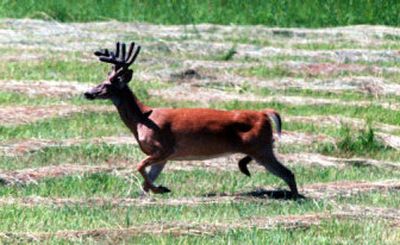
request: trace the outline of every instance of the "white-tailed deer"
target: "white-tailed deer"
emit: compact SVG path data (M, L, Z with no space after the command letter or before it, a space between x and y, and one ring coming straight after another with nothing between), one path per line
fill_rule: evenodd
M298 197L298 191L293 173L279 162L274 155L273 148L273 132L270 117L276 123L277 133L281 133L281 120L279 114L272 109L268 109L260 111L242 110L227 111L201 108L181 108L177 109L159 108L151 108L145 105L136 97L127 84L131 80L133 71L128 68L135 60L140 50L140 45L135 49L135 44L131 43L127 53L125 44L116 43L116 52L110 52L106 49L94 53L101 61L113 64L113 69L105 81L84 94L87 99L111 99L118 111L122 120L134 135L141 149L148 156L138 164L137 169L144 178L143 188L146 192L150 190L155 193L162 193L169 192L168 188L161 186L157 186L153 183L160 174L168 160L194 160L211 158L225 154L240 153L247 155L239 161L239 170L250 177L247 164L253 159L263 166L273 174L283 179L288 185L294 197ZM146 173L146 168L151 166L150 172Z

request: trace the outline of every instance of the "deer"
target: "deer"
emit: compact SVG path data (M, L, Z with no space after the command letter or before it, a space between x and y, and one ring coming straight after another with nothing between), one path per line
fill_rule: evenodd
M151 108L139 100L128 85L133 75L133 70L129 68L135 61L142 47L131 42L127 51L127 44L117 42L115 52L104 49L94 52L101 62L112 64L112 68L105 80L97 86L84 93L84 97L89 100L101 99L106 100L111 100L115 106L123 122L133 134L141 150L147 156L137 164L136 170L140 173L144 180L142 187L145 194L150 192L160 194L170 192L167 187L154 184L168 161L211 159L220 156L229 154L240 153L245 155L238 163L239 170L245 175L251 176L247 166L253 159L272 174L282 179L289 187L293 198L299 197L294 174L276 158L273 149L274 138L272 120L276 126L277 135L281 135L282 122L280 114L272 109L267 109L258 111L252 110L220 110L204 108Z

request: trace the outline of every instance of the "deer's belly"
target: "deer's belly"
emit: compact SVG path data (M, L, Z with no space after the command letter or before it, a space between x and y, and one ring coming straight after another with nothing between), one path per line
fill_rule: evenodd
M210 141L198 139L187 139L176 142L173 153L168 159L175 160L200 160L209 159L231 154L237 152L234 148L230 143L222 141Z
M184 155L180 156L178 155L174 156L174 155L169 158L169 160L182 161L202 160L206 160L221 157L226 156L231 154L233 153L221 153L223 154L207 155Z

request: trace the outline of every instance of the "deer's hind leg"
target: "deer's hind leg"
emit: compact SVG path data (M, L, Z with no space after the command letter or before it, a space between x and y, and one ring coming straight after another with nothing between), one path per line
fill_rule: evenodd
M299 196L299 195L295 178L294 174L286 167L280 162L279 162L275 156L273 151L272 148L260 155L261 156L254 157L256 161L274 175L284 180L289 187L294 198L300 197Z
M246 156L239 160L238 165L240 171L244 174L249 177L251 177L251 175L249 171L247 165L248 167L248 165L252 160L252 158L251 157L247 155L248 156Z

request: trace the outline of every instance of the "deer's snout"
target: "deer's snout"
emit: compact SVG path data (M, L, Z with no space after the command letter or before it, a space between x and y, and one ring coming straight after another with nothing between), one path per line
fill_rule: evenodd
M110 98L110 88L109 84L108 84L103 83L99 85L91 89L90 89L84 93L84 97L87 99L91 100L98 99L106 99Z
M102 90L101 86L97 86L89 90L84 93L84 97L89 100L93 100L97 98L99 95L100 93L101 95Z
M95 99L95 95L89 91L88 91L84 93L84 97L89 100L94 100Z

